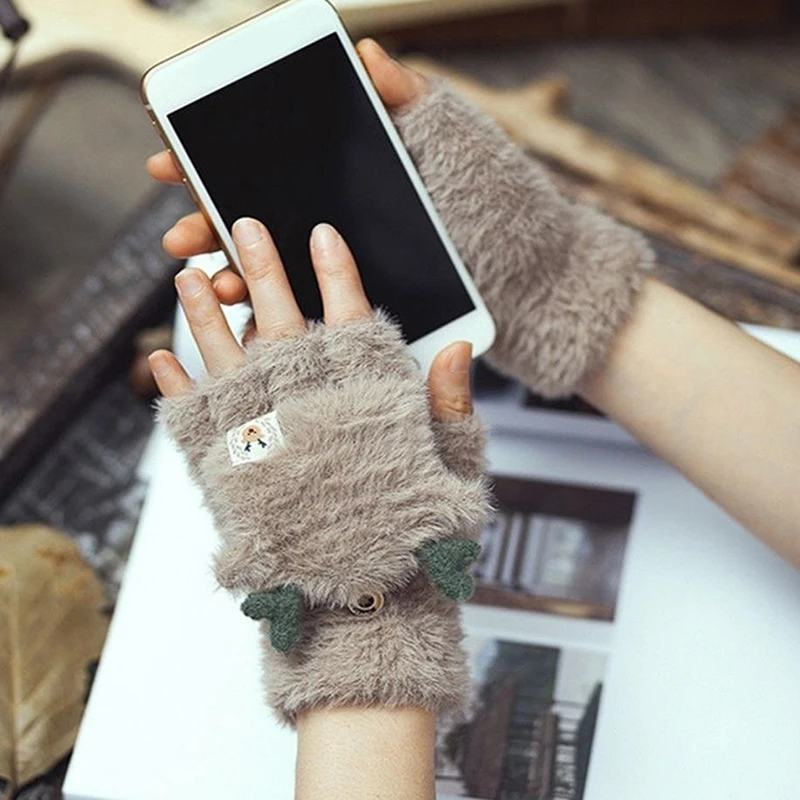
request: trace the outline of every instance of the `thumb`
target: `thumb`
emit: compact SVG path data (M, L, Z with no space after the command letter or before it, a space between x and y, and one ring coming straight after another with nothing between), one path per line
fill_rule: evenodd
M421 98L428 90L428 82L425 77L390 57L382 47L373 39L364 39L357 44L356 48L369 75L384 103L393 110L412 104Z
M445 422L461 420L472 415L473 411L470 383L470 370L472 355L472 344L463 341L451 344L437 355L431 367L428 380L431 414L437 420Z

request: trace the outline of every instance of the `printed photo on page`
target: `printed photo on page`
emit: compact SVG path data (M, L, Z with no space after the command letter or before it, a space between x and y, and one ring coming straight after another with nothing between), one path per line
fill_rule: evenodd
M613 622L636 499L632 492L498 475L493 477L496 514L483 532L481 557L475 569L476 591L472 602L501 612L496 636L468 636L466 641L475 685L475 697L466 719L439 725L436 759L438 796L496 800L583 800L609 652L599 652L592 642L576 643L570 617L608 625ZM530 612L531 631L546 614L550 633L563 625L570 646L557 647L545 642L519 641L519 612ZM503 631L503 614L508 619L507 630Z

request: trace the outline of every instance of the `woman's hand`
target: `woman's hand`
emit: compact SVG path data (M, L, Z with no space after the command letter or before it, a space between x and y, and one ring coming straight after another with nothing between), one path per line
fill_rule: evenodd
M164 395L159 414L188 463L221 537L213 565L219 585L245 597L240 610L263 625L270 702L283 720L292 724L300 713L317 708L373 705L414 706L447 713L461 707L469 691L457 603L471 597L473 581L467 569L476 558L488 508L483 456L484 432L472 414L469 386L470 344L456 342L436 356L427 386L408 352L398 327L368 303L350 248L329 224L316 225L310 240L311 259L322 298L324 322L307 323L299 309L272 238L263 224L246 218L234 224L233 233L257 324L253 338L244 348L232 334L207 276L187 268L176 278L180 299L209 375L193 382L172 353L159 350L150 357L154 377Z
M473 419L469 380L471 344L454 342L435 357L427 384L417 371L396 325L369 305L350 249L330 224L317 224L310 238L310 253L323 304L324 324L308 324L298 306L274 242L264 224L252 219L239 219L232 230L256 324L246 348L233 335L208 278L199 270L185 269L175 278L180 300L209 376L193 382L172 352L160 350L149 356L154 379L165 398L160 413L203 491L224 543L214 563L220 585L249 594L243 612L259 618L277 603L273 593L284 592L279 601L299 612L298 596L311 604L347 604L367 590L387 591L401 587L421 569L444 596L456 601L472 595L472 581L465 571L477 554L476 535L480 533L486 510L485 486L482 481L484 436L479 422Z
M266 227L256 220L244 219L234 224L233 235L244 271L244 293L249 294L253 309L257 336L268 341L297 335L305 331L306 323L294 297L279 254ZM339 325L369 318L373 311L364 292L354 259L347 245L335 229L326 224L319 224L312 233L310 247L312 261L323 301L325 324ZM244 349L234 336L221 310L219 293L201 270L188 268L177 275L176 284L181 304L209 374L216 377L241 364L245 357ZM472 346L466 342L456 342L442 350L435 359L429 373L430 404L433 418L443 421L456 421L472 414L469 374ZM167 350L157 350L149 359L154 378L162 394L168 398L180 397L192 389L193 383L174 355Z
M397 110L413 103L424 95L427 90L427 79L388 56L378 43L371 39L364 39L357 46L358 52L382 100L390 110ZM175 258L186 258L220 249L215 235L199 211L181 218L165 235L163 241L164 249ZM233 304L244 300L247 293L247 286L238 273L227 267L212 277L211 286L222 304ZM162 182L176 184L181 184L181 173L168 151L162 151L148 159L147 168L152 177Z

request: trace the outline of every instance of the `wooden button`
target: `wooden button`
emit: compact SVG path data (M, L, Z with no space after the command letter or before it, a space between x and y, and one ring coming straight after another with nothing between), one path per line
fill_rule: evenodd
M348 609L355 615L361 616L374 614L383 608L385 601L384 595L379 592L364 592L348 604Z

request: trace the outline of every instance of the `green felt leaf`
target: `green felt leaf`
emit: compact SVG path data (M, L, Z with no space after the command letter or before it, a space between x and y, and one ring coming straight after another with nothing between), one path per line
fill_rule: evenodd
M480 552L480 545L476 542L462 538L452 538L436 542L429 543L417 549L415 555L419 564L431 583L443 596L455 601L465 601L471 598L474 592L474 579L468 572L469 568L476 560Z
M303 606L303 594L297 586L286 585L270 591L250 593L241 605L241 609L246 616L256 620L268 619L270 623L270 640L273 647L283 653L290 653L297 645L300 638L300 619Z

